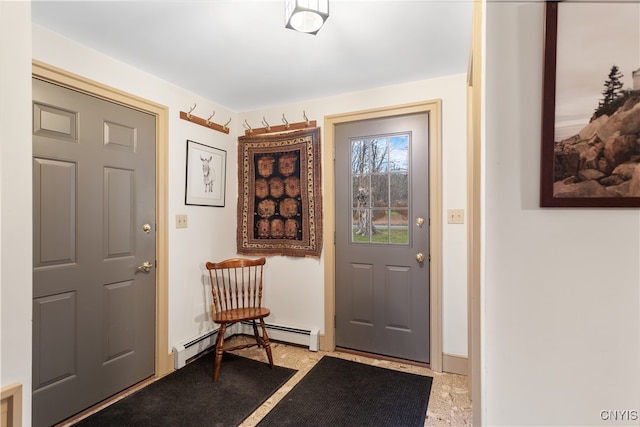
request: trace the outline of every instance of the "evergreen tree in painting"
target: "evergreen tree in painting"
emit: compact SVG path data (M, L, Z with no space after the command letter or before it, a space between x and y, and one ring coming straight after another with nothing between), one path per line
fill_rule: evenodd
M599 116L603 114L610 114L610 108L606 108L613 105L615 101L623 97L624 97L623 84L621 80L623 76L617 65L613 65L604 84L604 89L602 92L603 97L600 101L596 110L596 116Z

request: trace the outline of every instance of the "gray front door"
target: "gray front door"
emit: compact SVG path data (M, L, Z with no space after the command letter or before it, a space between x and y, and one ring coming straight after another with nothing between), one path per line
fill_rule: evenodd
M33 78L33 249L33 426L53 425L154 374L155 314L155 116Z
M429 142L428 137L429 113L412 114L342 123L335 126L336 234L336 346L422 362L429 362L429 180Z

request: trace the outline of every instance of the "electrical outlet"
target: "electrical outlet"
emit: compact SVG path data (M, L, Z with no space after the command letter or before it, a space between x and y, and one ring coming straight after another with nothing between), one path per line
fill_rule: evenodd
M451 224L463 224L464 222L464 210L462 209L450 209L447 211L447 215L448 223Z
M176 228L187 228L188 226L187 215L182 214L180 215L176 215Z

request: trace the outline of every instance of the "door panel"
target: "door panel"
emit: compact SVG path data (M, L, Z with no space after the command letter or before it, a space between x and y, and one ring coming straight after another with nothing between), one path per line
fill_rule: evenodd
M428 183L429 145L428 136L429 116L427 112L337 124L335 128L336 182L351 182L346 186L336 186L336 346L429 363L429 270ZM424 262L416 259L418 254L424 255ZM422 224L418 218L426 220Z
M33 158L34 191L41 196L34 200L34 233L40 237L40 245L34 247L34 267L39 267L75 263L76 257L76 167L76 163ZM46 211L46 215L40 215Z
M131 354L135 346L132 331L129 327L132 323L132 303L133 299L132 290L132 281L112 284L104 286L104 303L103 318L104 323L111 326L108 329L103 331L104 335L104 340L103 344L104 354L103 359L106 364L115 358Z
M351 297L350 316L353 322L357 322L366 325L372 325L374 320L374 295L373 266L363 264L354 263L347 265L351 270Z
M385 304L386 316L386 328L395 328L399 330L409 331L411 327L411 274L411 269L406 267L387 266L385 282L386 286Z
M52 383L70 378L76 374L76 360L75 356L76 340L75 326L76 298L75 291L41 298L34 300L33 313L34 331L38 331L38 335L33 337L34 350L41 354L49 354L53 357L39 358L38 363L34 365L34 386L41 388Z
M104 168L104 195L105 199L103 203L104 209L104 224L105 228L104 235L108 237L105 241L105 258L114 258L124 256L131 256L133 253L133 244L135 220L134 211L135 202L134 197L134 171L111 168Z
M55 424L154 374L155 324L155 269L145 273L137 268L145 262L155 263L155 233L142 230L146 223L155 231L155 116L33 78L34 271L33 376L33 426Z

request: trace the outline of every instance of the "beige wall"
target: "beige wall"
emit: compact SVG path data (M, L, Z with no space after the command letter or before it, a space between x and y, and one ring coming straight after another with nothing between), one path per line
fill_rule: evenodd
M0 389L15 383L23 385L22 391L23 395L22 421L27 427L31 423L31 367L32 233L31 116L31 45L30 2L0 2L0 81L0 338Z
M482 417L486 425L614 425L601 420L601 410L640 410L640 214L637 209L539 209L543 18L544 4L540 2L486 2L486 22L484 137L483 234L483 370ZM638 420L615 421L615 425L638 425Z

